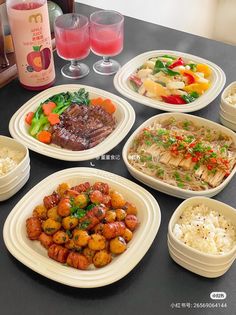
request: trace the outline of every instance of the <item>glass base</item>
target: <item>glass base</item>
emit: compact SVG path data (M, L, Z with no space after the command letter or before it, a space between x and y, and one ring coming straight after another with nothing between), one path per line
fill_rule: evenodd
M116 61L112 59L106 58L108 57L103 57L103 59L96 62L93 66L93 70L97 73L103 75L112 75L116 73L120 68L121 67L119 63Z
M88 75L90 71L89 67L85 64L84 63L80 63L77 61L71 61L71 64L66 64L66 65L62 67L61 71L62 75L68 78L73 79L79 79L84 77Z

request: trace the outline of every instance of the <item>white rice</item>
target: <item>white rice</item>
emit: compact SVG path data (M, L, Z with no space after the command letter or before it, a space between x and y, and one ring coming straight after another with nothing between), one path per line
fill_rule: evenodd
M0 150L0 177L5 175L14 169L20 162L24 157L24 153L16 150L12 150L6 147L1 147Z
M208 254L218 255L222 255L230 251L236 244L236 228L225 216L214 210L209 208L205 204L201 204L197 206L190 206L185 209L178 220L173 229L173 232L176 238L185 244L195 249Z
M234 91L235 92L231 92L225 99L230 105L235 106L236 106L236 92Z

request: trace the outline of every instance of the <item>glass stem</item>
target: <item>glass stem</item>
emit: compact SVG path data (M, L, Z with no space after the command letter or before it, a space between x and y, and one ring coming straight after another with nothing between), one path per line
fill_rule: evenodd
M73 71L74 70L78 70L80 67L79 61L77 60L71 60L70 70Z
M110 64L110 57L107 56L103 56L103 63L107 65Z

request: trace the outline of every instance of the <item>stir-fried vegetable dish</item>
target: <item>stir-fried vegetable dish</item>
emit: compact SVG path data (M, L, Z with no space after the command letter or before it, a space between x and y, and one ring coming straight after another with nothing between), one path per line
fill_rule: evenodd
M129 82L130 86L133 90L141 95L166 103L181 105L190 103L194 101L208 90L211 84L211 68L206 64L197 63L193 61L187 60L180 57L166 55L153 57L148 60L129 77Z

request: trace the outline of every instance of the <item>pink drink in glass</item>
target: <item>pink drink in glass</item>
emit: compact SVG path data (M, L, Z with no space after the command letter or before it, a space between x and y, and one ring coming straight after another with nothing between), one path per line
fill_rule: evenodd
M61 72L64 76L71 79L75 79L82 78L89 73L89 67L85 64L78 61L85 58L90 54L90 44L89 25L89 21L87 17L76 13L68 13L60 16L56 18L54 25L55 38L57 53L60 57L66 60L70 60L70 64L66 64L66 65L62 67Z
M74 60L74 59L78 60L86 58L88 56L90 49L90 47L89 32L83 29L72 29L74 30L67 29L62 30L64 31L60 30L56 41L56 45L58 54L61 58L68 60Z
M120 65L117 61L109 58L120 54L123 49L124 33L124 17L119 13L115 11L109 10L102 10L92 13L90 16L90 45L91 49L95 54L103 57L103 59L98 61L94 63L93 68L95 72L104 75L111 75L116 73L119 69Z
M114 56L119 54L123 49L123 32L118 31L110 29L110 27L106 28L106 27L94 30L91 34L91 48L94 53L101 56Z

